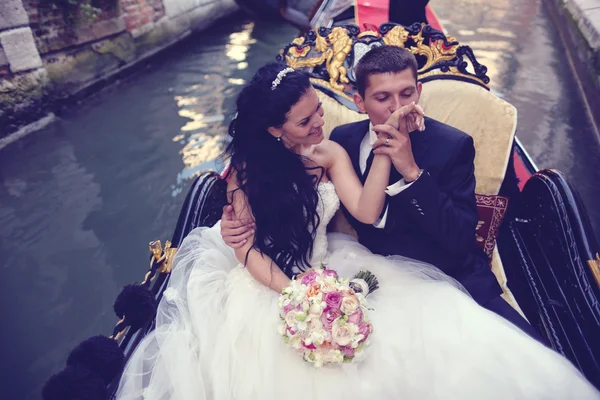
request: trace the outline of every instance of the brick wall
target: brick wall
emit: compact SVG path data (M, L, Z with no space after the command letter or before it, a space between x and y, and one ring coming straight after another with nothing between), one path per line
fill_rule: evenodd
M125 21L126 29L130 32L145 25L158 20L165 14L164 8L162 0L120 0L120 8Z
M109 21L122 16L127 30L130 32L145 25L156 21L165 15L165 11L162 0L92 0L92 5L103 10L93 24L80 23L75 26L66 22L62 10L52 10L43 4L48 4L48 0L23 0L23 4L28 15L36 44L41 54L59 50L87 41L89 35L85 34L86 29L89 30L105 21Z

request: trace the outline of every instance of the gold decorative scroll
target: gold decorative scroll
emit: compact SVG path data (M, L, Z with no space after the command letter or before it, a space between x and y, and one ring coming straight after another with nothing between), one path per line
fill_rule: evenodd
M427 60L424 66L419 70L421 71L425 70L441 61L454 59L459 45L455 44L448 48L444 47L444 40L439 40L430 42L429 45L424 44L423 31L421 30L416 36L412 36L412 38L416 43L416 47L412 46L409 49L413 54L425 56ZM450 42L456 42L456 39L448 35L446 39Z
M593 275L596 281L596 283L600 288L600 254L596 253L596 259L588 260L588 264Z
M431 71L424 73L418 73L419 80L427 78L438 75L449 76L447 75L455 76L459 78L467 78L472 81L476 81L485 87L489 86L480 79L475 76L467 76L459 71L456 67L449 67L449 72L442 72L441 70L435 69Z
M177 248L171 247L171 243L167 240L165 247L164 253L165 257L165 259L159 269L159 272L164 273L170 273L172 270L173 261L177 252Z
M109 337L112 339L113 339L118 342L123 336L126 333L129 326L126 326L121 330L115 335ZM125 320L125 316L123 316L123 318L119 321L117 322L116 326L117 326L123 322Z

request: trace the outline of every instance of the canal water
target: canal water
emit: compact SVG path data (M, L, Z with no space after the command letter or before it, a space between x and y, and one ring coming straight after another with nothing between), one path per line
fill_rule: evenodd
M142 280L148 258L147 242L170 237L191 179L203 170L217 168L227 124L231 120L236 93L259 66L273 59L279 49L295 36L295 29L280 23L253 22L238 14L175 46L144 65L131 76L64 112L57 123L0 150L0 280L2 369L0 399L39 399L42 382L63 366L67 353L80 341L95 334L110 334L116 319L111 307L123 285ZM540 167L553 167L564 171L582 194L596 230L600 234L600 209L593 200L600 198L600 147L565 59L554 27L539 0L439 0L430 2L451 34L473 47L481 62L488 66L494 91L519 108L519 137Z
M262 64L273 60L278 51L295 36L296 30L284 24L251 21L237 15L185 41L143 66L132 76L108 88L61 115L60 121L1 150L0 155L0 280L2 370L0 388L0 399L38 399L43 381L63 367L68 352L83 339L98 334L110 334L116 321L112 308L115 297L125 284L141 281L148 266L148 241L170 239L188 187L198 172L217 167L227 124L231 119L235 98L240 88Z

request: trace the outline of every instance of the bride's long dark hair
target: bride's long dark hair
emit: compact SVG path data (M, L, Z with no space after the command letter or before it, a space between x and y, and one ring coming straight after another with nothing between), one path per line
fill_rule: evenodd
M311 86L308 75L299 71L288 72L273 91L272 83L287 66L279 63L271 63L260 68L249 83L243 88L237 99L237 116L229 125L230 142L226 150L232 169L236 173L239 187L246 195L256 223L254 247L272 258L289 278L295 275L294 266L302 270L309 266L315 232L319 222L317 211L318 195L316 185L320 177L309 174L302 157L287 148L267 131L269 127L280 127L286 122L286 115Z

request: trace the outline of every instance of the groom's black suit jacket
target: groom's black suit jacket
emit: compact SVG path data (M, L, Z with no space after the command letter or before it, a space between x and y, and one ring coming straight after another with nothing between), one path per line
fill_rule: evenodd
M475 151L472 138L465 133L433 119L425 118L426 129L422 132L416 131L410 134L412 148L416 163L424 172L411 186L395 196L387 196L388 212L384 230L355 220L344 207L345 214L356 231L360 242L375 253L385 255L399 255L423 261L434 265L463 284L476 301L483 305L500 294L501 289L490 268L485 254L475 246L475 231L478 220L475 195L474 157ZM342 145L349 154L358 177L362 176L359 165L360 145L369 128L369 120L337 127L331 134L330 139ZM390 185L403 177L392 167Z

